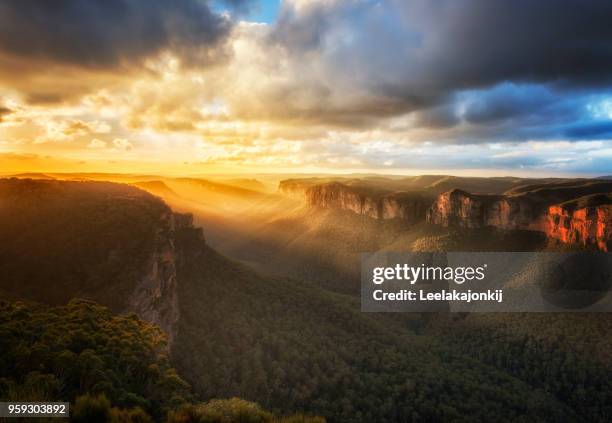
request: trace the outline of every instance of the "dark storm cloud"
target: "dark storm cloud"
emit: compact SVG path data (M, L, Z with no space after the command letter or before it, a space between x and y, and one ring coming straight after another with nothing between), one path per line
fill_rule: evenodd
M447 0L433 1L420 0L411 2L399 2L395 3L403 12L407 22L424 36L418 50L422 55L421 68L430 77L438 81L441 88L453 89L487 85L503 81L556 82L570 84L593 84L610 83L612 76L609 71L612 65L612 2L605 0Z
M414 127L427 128L448 128L454 126L459 123L461 119L458 115L456 107L451 100L448 103L428 109L420 111L414 114L416 118L414 122Z
M536 85L519 85L504 83L487 90L480 90L474 93L465 93L462 97L467 97L463 102L463 117L468 123L485 124L502 120L536 115L548 112L548 108L559 100L552 92L544 87ZM560 111L554 110L555 114Z
M7 55L89 67L112 67L125 63L133 63L166 49L172 49L181 54L192 48L212 47L228 34L230 23L226 18L212 12L207 2L195 0L4 0L0 2L0 53Z
M563 132L564 136L570 139L593 139L610 138L612 135L612 121L597 121L593 122L578 123L567 128Z
M479 124L512 118L529 118L531 112L547 106L564 93L571 95L573 90L607 87L612 82L612 2L607 0L393 0L346 2L285 3L270 39L274 43L285 47L296 59L305 62L318 56L331 78L320 81L333 87L334 77L372 93L372 109L376 110L376 102L393 100L396 110L384 110L388 115L419 111L423 125L446 127L458 120L449 112L457 98L455 94L470 90L483 90L498 86L502 88L485 99L472 101L463 117L471 123ZM503 89L504 82L520 85L543 86L541 91L512 93L513 86Z

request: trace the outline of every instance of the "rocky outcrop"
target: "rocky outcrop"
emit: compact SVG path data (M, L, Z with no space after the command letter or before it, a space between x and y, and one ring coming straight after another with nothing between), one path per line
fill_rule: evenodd
M162 223L157 231L155 251L148 260L145 271L143 276L128 299L128 311L136 313L140 318L158 325L166 332L170 346L176 337L177 324L179 317L179 310L177 288L177 264L182 254L175 241L176 233L182 231L192 231L199 238L203 238L202 229L193 227L193 215L169 212L162 216Z
M425 219L426 213L431 203L431 200L417 194L403 193L392 193L384 196L380 199L381 203L379 217L381 219L390 219L397 218L408 221L413 222L421 221Z
M192 215L175 213L160 198L133 186L109 182L18 179L0 179L0 233L12 242L5 242L0 257L0 291L9 292L16 298L56 305L65 304L74 298L87 299L108 307L115 313L134 312L142 319L159 325L167 334L171 343L175 339L179 309L177 289L182 259L191 248L200 249L204 242L201 228L194 228Z
M427 221L431 223L449 227L478 228L490 226L506 230L542 230L544 217L538 205L531 202L525 198L496 195L484 195L472 194L456 189L439 195L437 199L427 213Z
M305 191L305 195L308 205L314 207L347 210L374 218L378 218L379 212L378 202L373 198L357 191L341 183L333 182L310 187Z
M556 205L549 208L547 217L548 227L547 235L562 242L572 244L578 244L584 246L595 246L600 250L608 252L612 250L612 204L602 205L573 209L569 207L561 205Z
M391 193L374 191L345 185L337 182L331 182L310 187L304 192L308 205L312 207L345 210L376 219L392 219L396 218L413 222L424 220L426 212L431 202L419 194L404 192Z
M461 190L453 190L445 193L440 194L437 200L427 212L427 221L431 223L449 227L477 228L485 225L485 218L486 208L483 199Z
M541 232L564 243L595 247L604 251L610 251L611 232L612 184L608 182L584 179L568 180L533 180L538 183L520 185L503 194L474 194L461 189L455 189L439 194L434 201L430 191L411 192L386 190L367 181L348 179L324 183L320 178L281 181L279 191L286 195L304 198L309 206L313 207L348 211L375 219L399 219L413 223L425 220L430 223L447 227L470 229L490 227L506 231L521 230ZM500 182L493 178L492 183ZM480 181L479 186L487 185Z
M427 212L427 221L441 226L471 229L489 227L505 230L526 230L543 232L550 238L556 239L564 243L586 246L594 246L603 251L609 251L612 238L612 198L608 195L598 195L582 197L565 203L550 205L536 195L478 195L455 189L439 195L438 198Z

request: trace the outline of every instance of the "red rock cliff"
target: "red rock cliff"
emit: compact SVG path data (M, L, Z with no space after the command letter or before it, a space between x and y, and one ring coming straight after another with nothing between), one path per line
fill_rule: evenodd
M547 235L565 243L578 244L585 246L595 246L599 249L607 252L612 250L612 204L605 204L591 207L587 207L575 209L561 205L555 205L550 207L548 211L547 221L548 225Z
M428 211L427 222L448 227L469 228L493 227L505 230L528 230L544 232L548 237L560 240L561 242L586 246L592 245L604 251L609 251L612 238L612 196L608 194L599 194L583 197L561 204L547 205L536 196L516 195L483 195L471 194L461 190L452 190L440 195Z

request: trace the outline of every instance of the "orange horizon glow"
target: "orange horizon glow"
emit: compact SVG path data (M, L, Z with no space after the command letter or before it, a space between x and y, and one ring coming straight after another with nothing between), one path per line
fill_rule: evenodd
M546 120L531 134L531 122L512 121L514 115L498 118L495 111L517 108L517 120L522 114L519 102L540 94L551 108L566 95L529 83L503 81L489 82L467 89L461 86L440 96L445 81L432 80L432 93L420 91L422 84L413 83L394 68L379 72L375 62L360 63L351 75L343 70L343 58L362 58L361 51L349 41L358 39L358 27L327 34L327 43L313 47L279 43L276 22L246 22L225 16L227 27L212 38L192 45L190 33L183 39L184 45L167 42L136 54L131 50L123 51L123 42L142 48L138 40L117 38L107 47L110 58L86 51L80 43L52 46L29 38L22 52L0 44L0 174L27 172L104 172L176 175L205 174L333 174L366 173L406 175L445 174L464 176L601 176L612 172L612 138L588 132L608 127L610 99L604 95L582 97L575 116L588 116L588 121L555 122ZM287 19L308 19L314 11L333 9L337 2L310 2L285 0L279 13L287 12ZM411 69L411 56L399 63ZM403 96L392 93L407 84ZM396 79L385 89L387 78ZM48 36L56 35L50 26ZM340 51L347 56L334 57Z
M53 174L103 174L148 175L166 177L191 176L195 177L216 176L242 176L275 175L293 177L358 175L405 176L434 175L444 175L470 177L592 177L602 176L595 174L589 175L572 173L558 174L545 171L532 171L476 169L386 169L361 168L335 169L306 166L298 168L289 166L271 168L264 166L223 166L211 164L190 163L186 162L179 163L152 161L113 161L112 163L102 160L85 161L76 159L64 159L52 157L31 156L11 153L7 154L0 153L0 177L4 177L22 174L48 173Z

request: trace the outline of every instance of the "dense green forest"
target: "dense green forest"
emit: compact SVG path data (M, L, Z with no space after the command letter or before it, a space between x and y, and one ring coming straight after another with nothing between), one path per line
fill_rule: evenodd
M327 417L329 421L356 422L387 421L559 421L563 419L574 421L600 421L607 411L610 389L603 376L594 379L593 389L604 388L601 393L587 404L563 395L560 389L552 390L547 384L483 359L461 344L424 334L430 325L419 318L409 321L389 315L364 314L359 311L358 301L292 280L277 278L262 278L247 268L232 262L204 245L197 249L190 245L191 255L178 270L182 283L179 292L183 310L173 362L204 398L238 396L254 400L273 410L307 410ZM580 368L565 371L567 383L584 381ZM521 365L538 366L537 349L533 355L517 356ZM480 343L487 342L491 334L481 333ZM501 342L490 349L503 351L505 347ZM590 416L582 414L586 407L592 407ZM590 372L598 372L599 368L592 365Z
M509 314L502 313L471 315L456 321L439 321L430 326L427 335L454 346L456 350L471 356L481 362L492 365L526 382L537 389L543 389L574 409L577 416L585 421L612 421L612 374L611 347L612 319L606 314L523 314L519 313Z
M158 327L142 321L134 315L116 316L107 308L86 300L73 300L65 306L53 307L38 304L0 301L0 399L4 401L69 401L73 406L71 414L72 420L78 422L139 422L166 421L170 423L273 423L323 423L324 419L299 415L280 418L252 403L236 398L198 403L188 383L179 376L169 362L165 335Z
M36 304L0 302L0 395L7 400L22 401L27 400L56 401L60 398L72 402L81 394L104 395L114 406L131 408L139 407L154 416L161 417L177 405L186 403L193 398L188 384L179 376L169 362L165 335L159 328L138 319L135 315L115 316L106 308L86 300L73 300L65 306L52 307Z

